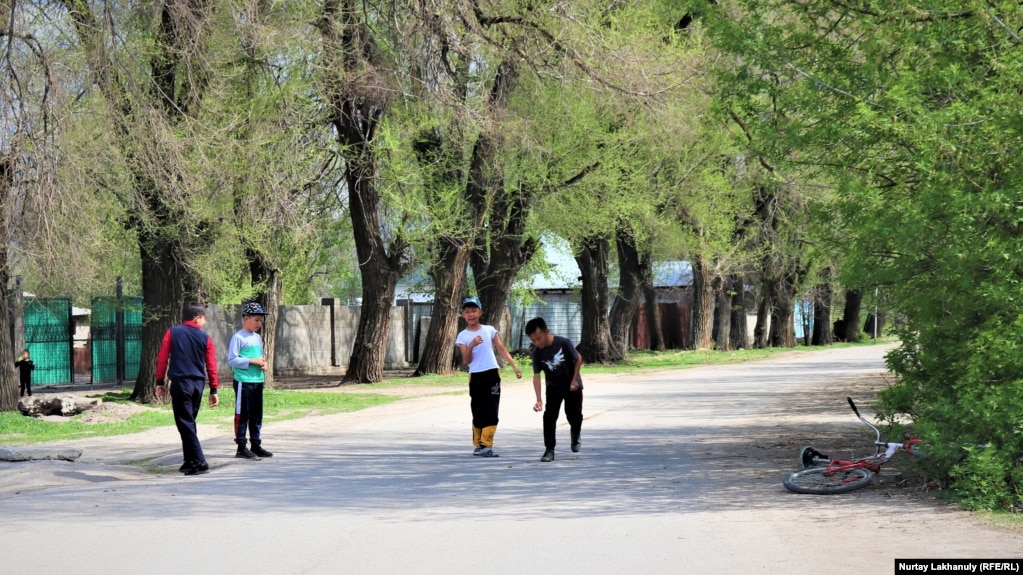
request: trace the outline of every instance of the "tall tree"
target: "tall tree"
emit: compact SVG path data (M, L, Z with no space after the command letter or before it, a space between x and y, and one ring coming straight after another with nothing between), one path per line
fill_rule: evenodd
M594 236L583 239L575 258L582 273L582 335L577 346L580 353L588 363L609 363L623 359L612 342L608 312L609 306L607 285L608 279L610 248L609 237Z
M702 253L695 253L691 260L693 275L693 303L691 348L697 350L706 350L712 348L712 338L713 312L716 301L715 288L720 282L720 276L716 274L713 264Z
M832 287L830 282L826 281L817 285L813 292L813 331L810 345L821 346L829 345L833 342L831 319ZM830 276L830 270L825 270L823 279L827 280Z
M343 381L367 383L382 381L393 304L397 282L411 265L410 247L400 222L394 227L386 227L380 216L384 207L378 185L377 156L374 139L390 103L389 79L395 70L374 28L373 21L378 15L383 22L400 14L403 7L397 4L390 6L397 12L379 13L377 7L357 0L324 0L317 25L322 41L322 90L329 120L344 155L344 180L361 276L362 305L354 346Z
M144 302L141 363L132 398L143 402L155 400L155 358L164 331L177 320L186 300L208 300L202 280L190 269L197 256L209 249L217 230L211 212L197 208L205 203L205 182L191 179L187 153L203 140L201 123L197 122L210 87L212 54L211 36L218 6L209 3L168 0L140 6L143 12L148 10L151 18L132 19L128 13L105 9L101 16L86 0L61 0L71 20L89 70L90 82L98 91L107 110L109 127L130 177L132 194L128 199L129 224L134 232L141 260L141 282Z
M533 202L533 189L526 185L513 190L507 188L499 150L504 139L499 135L500 123L495 123L481 131L473 147L466 193L476 215L486 220L486 225L474 238L475 244L470 256L470 262L478 295L483 305L483 319L501 331L504 326L504 313L512 284L520 269L527 263L538 247L538 241L527 232L527 221ZM490 116L496 118L504 114L509 104L519 72L516 60L507 58L497 66L487 107Z
M629 350L629 339L631 328L643 294L642 287L644 272L635 234L628 223L622 221L616 231L615 237L619 274L619 289L611 309L609 319L612 344L614 348L613 356L623 358Z
M315 52L316 43L305 35L313 10L313 3L297 3L282 11L261 0L239 0L234 25L237 29L233 41L236 60L215 101L207 103L206 115L228 135L217 159L221 164L225 190L230 190L234 226L222 243L234 244L236 256L246 267L238 273L240 298L259 302L267 313L262 330L266 360L273 366L279 307L285 298L285 276L289 272L297 276L291 283L298 284L304 280L318 244L316 237L340 210L332 200L336 161L331 144L307 119L314 113L315 76L307 68L306 61L292 54ZM267 386L273 386L273 370L267 370ZM206 273L227 267L222 262Z
M10 305L14 298L9 287L11 278L8 251L5 249L0 252L0 315L0 357L6 358L16 355L11 338L12 328L11 319L13 315ZM0 150L0 204L0 208L4 213L4 217L0 218L0 241L10 237L9 220L6 215L15 189L15 160L18 154L12 154L15 150ZM12 411L16 408L18 400L19 380L9 360L9 365L0 371L0 412ZM9 245L9 239L3 243Z
M840 341L856 341L862 331L861 314L861 308L863 296L861 290L851 289L846 289L843 310L840 327Z
M466 213L467 217L440 232L433 241L429 273L433 286L434 295L431 313L431 320L415 375L438 373L444 374L452 371L452 351L457 330L457 313L466 282L466 273L473 244L472 239L480 225ZM448 135L438 127L428 127L421 132L414 146L419 163L430 168L425 185L438 202L443 202L443 195L461 196L459 189L465 186L464 167L465 163L461 151L461 137ZM452 211L462 216L462 211L455 207ZM462 204L456 201L454 207Z
M7 88L0 97L0 127L5 135L0 140L0 240L4 247L0 252L0 356L7 364L4 369L0 369L0 412L16 410L19 392L19 380L9 358L15 357L11 335L13 331L11 303L17 294L12 293L11 286L12 275L10 246L15 238L15 228L19 220L19 190L25 190L17 176L19 169L19 159L23 159L22 142L29 136L26 132L36 118L25 118L25 113L32 109L41 110L45 108L33 106L35 96L29 86L21 84L20 79L24 74L16 64L18 51L29 52L32 48L32 35L15 25L13 0L2 0L0 4L0 77ZM47 62L38 62L42 68ZM20 43L24 46L20 49L16 46Z
M741 274L734 274L729 276L725 289L730 297L729 305L730 315L729 349L746 349L750 346L748 329L747 314L748 315L745 276Z

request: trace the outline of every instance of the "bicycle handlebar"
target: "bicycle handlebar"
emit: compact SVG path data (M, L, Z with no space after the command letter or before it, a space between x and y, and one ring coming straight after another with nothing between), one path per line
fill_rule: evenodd
M847 396L847 401L857 417L860 418L862 417L859 412L856 405L851 397Z

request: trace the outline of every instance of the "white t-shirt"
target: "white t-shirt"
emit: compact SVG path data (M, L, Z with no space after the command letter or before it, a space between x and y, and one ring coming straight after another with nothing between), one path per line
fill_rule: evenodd
M477 335L483 335L483 342L472 348L471 353L471 360L468 366L470 373L476 373L499 368L492 341L497 334L497 329L490 325L480 324L479 329L473 332L467 329L461 331L456 338L456 345L463 345L468 346Z

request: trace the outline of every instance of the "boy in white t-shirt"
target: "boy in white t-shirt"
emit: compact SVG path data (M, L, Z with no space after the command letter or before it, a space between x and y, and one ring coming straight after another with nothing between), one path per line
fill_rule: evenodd
M522 373L514 359L504 346L495 327L479 323L482 312L480 300L474 296L464 299L462 306L462 315L468 326L457 335L456 342L464 362L468 365L470 374L469 389L471 401L474 455L484 457L499 457L493 450L494 436L497 428L500 397L500 373L495 351L512 366L517 378L522 378Z

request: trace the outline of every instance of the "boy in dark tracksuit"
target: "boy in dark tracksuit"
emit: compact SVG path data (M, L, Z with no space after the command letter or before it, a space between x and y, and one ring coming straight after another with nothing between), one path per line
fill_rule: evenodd
M34 363L30 358L30 354L28 349L23 349L22 353L15 361L15 367L19 370L20 382L20 397L32 396L31 384L32 372L34 369Z
M257 459L263 457L272 457L273 454L262 447L261 430L263 415L263 401L265 378L265 371L268 367L264 354L263 340L258 332L261 329L266 313L259 303L252 302L244 305L242 313L243 328L232 336L228 347L227 360L233 371L234 379L233 384L236 395L235 416L235 440L237 447L236 458ZM247 447L246 434L247 430L251 441L251 450Z
M175 420L182 442L184 461L180 471L186 475L195 475L207 473L209 469L197 436L195 419L199 411L206 382L208 377L210 388L209 404L212 409L219 404L218 393L219 384L213 339L201 329L206 321L204 307L193 301L184 307L182 315L183 323L168 330L163 338L157 360L156 378L157 382L156 393L161 398L166 395L165 377L171 380L170 392Z
M537 411L545 410L540 391L540 372L545 373L547 404L543 417L545 451L541 459L542 462L554 461L556 440L555 434L557 421L562 402L565 406L565 414L570 426L571 449L574 453L581 449L580 435L582 420L583 386L580 374L583 359L569 339L551 334L544 319L538 317L528 321L524 329L534 347L531 353L533 369L533 383L536 399L533 409Z

